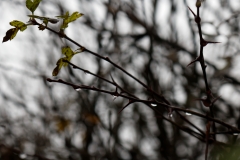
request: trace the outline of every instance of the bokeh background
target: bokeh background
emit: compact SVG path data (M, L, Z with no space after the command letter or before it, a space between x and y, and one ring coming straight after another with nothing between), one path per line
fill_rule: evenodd
M163 159L203 159L205 151L205 144L185 133L161 118L148 107L140 103L134 103L119 114L119 110L128 103L128 100L121 98L86 90L76 91L71 87L60 84L47 82L45 78L52 78L52 72L58 59L62 57L61 52L61 47L68 45L74 50L78 47L46 30L41 31L35 26L31 26L23 32L19 32L13 40L0 44L0 159L6 160L15 159L61 159L65 160L86 159L98 160L103 159L148 159L152 160ZM66 31L67 35L85 47L101 55L106 56L145 83L158 93L163 95L173 105L206 114L210 111L195 99L205 96L205 87L200 65L196 64L186 67L199 53L199 39L197 27L187 5L196 13L195 0L43 0L34 14L41 16L53 17L64 14L67 10L71 13L76 11L84 13L83 17L70 24ZM214 106L215 117L238 128L240 114L239 110L240 98L239 49L240 1L234 0L206 0L201 7L202 29L205 40L222 42L218 44L211 44L204 48L204 55L207 66L207 75L214 97L221 96ZM71 62L83 68L110 80L110 74L118 84L135 95L143 99L148 99L152 96L139 84L108 63L97 58L88 53L83 52L73 57ZM27 15L32 14L26 8L24 0L0 0L0 7L1 15L0 38L4 37L7 30L11 28L9 22L13 20L28 21ZM86 73L67 67L62 69L57 77L73 83L93 86L114 92L114 87ZM217 136L217 140L224 143L238 143L237 136L223 134ZM205 131L206 120L193 116L183 115L200 128ZM186 125L184 121L173 112L173 117L169 117L180 125ZM59 30L60 22L56 25L48 25L55 30ZM167 117L168 113L165 109L159 108L163 115ZM217 125L218 131L223 131L227 129ZM218 152L212 147L212 156Z

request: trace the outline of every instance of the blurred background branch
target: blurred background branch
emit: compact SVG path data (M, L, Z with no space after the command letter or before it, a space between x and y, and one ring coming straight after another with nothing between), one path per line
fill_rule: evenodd
M118 88L125 92L119 94L140 99L155 103L132 103L119 114L119 110L130 102L120 96L101 94L88 90L75 91L70 87L53 83L46 82L46 77L50 77L56 62L61 56L61 47L66 45L77 50L75 45L47 31L39 31L37 27L29 27L28 31L19 34L14 40L0 45L0 95L0 140L1 144L0 155L2 160L13 159L142 159L203 159L205 155L206 142L205 135L211 136L216 135L216 141L210 139L208 143L209 159L215 159L216 155L223 159L227 156L233 159L238 152L239 140L236 132L216 123L216 131L206 129L209 119L195 116L190 114L196 112L210 118L209 108L204 107L201 101L195 101L207 97L203 74L199 64L194 63L189 67L185 67L199 55L200 48L198 30L193 17L187 6L197 13L194 1L188 0L181 1L177 0L133 0L129 1L121 0L98 1L80 0L71 2L50 0L43 0L35 14L52 17L63 14L67 11L71 12L78 11L85 14L81 19L72 23L66 31L66 35L83 46L104 57L109 57L114 62L142 82L158 95L154 94L126 75L111 65L85 52L79 54L72 59L71 63L82 68L84 72L74 69L70 66L63 69L57 77L72 84L90 86L113 93ZM204 48L204 56L207 67L206 71L209 87L214 97L222 96L214 103L214 118L229 125L239 129L239 90L239 75L238 71L239 47L239 14L240 2L223 0L221 1L206 1L202 4L200 12L202 33L204 39L222 43L209 45ZM0 1L0 9L4 14L0 30L2 38L7 30L9 21L17 19L27 22L26 15L31 14L25 8L25 1L13 1ZM165 97L175 107L161 107L162 101L161 97ZM49 27L57 32L59 27L49 24ZM108 85L113 78L117 86ZM177 112L177 108L190 112Z

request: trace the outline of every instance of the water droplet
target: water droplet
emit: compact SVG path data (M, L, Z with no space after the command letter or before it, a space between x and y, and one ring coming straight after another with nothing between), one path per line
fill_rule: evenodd
M113 95L113 102L118 96Z
M188 116L193 115L191 113L187 112L184 113Z
M173 116L172 112L171 114L170 112L168 115L169 118L172 118Z
M151 106L156 107L157 105L158 104L153 104L152 102Z
M81 91L81 88L77 88L75 89L77 92Z
M234 136L238 136L240 133L233 133Z
M26 159L27 157L27 155L23 153L22 153L18 156L22 159Z

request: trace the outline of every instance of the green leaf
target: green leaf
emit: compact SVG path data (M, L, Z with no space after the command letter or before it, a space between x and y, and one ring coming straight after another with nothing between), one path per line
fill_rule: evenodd
M69 16L69 12L66 12L66 14L61 16L56 16L56 17L64 19L63 20L63 24L61 25L61 29L64 29L68 27L68 23L75 21L75 20L84 15L84 14L77 12L75 12Z
M70 63L70 59L71 60L73 56L69 57L65 57L64 56L63 61L66 60L64 61L69 61ZM67 62L63 62L63 66L65 67L69 64Z
M33 14L34 12L38 6L41 1L42 0L26 0L26 6Z
M54 69L52 73L53 76L57 76L59 72L62 67L64 62L63 63L63 58L61 58L57 61L56 65L57 65Z
M7 42L5 41L11 40L15 37L19 29L17 28L11 28L13 29L9 29L6 33L5 37L4 37L2 42Z
M63 21L63 24L62 24L60 29L64 29L68 27L68 23L65 21Z
M62 50L62 54L66 56L67 57L71 57L75 54L74 53L68 45L67 47L63 47Z
M24 31L27 27L27 25L26 24L22 22L17 20L14 20L10 22L10 25L15 27L19 29L20 31Z
M56 17L58 18L65 19L69 17L69 12L67 11L65 15L57 16Z
M57 76L61 68L58 67L60 66L56 66L53 71L52 74L52 76Z
M66 57L63 58L63 60L65 60L70 61L73 56L74 56L75 52L72 51L70 47L66 46L68 47L63 47L62 50L62 55L63 53ZM68 63L67 62L63 62L63 65L64 67L68 65Z
M18 31L21 30L19 31L23 31L27 28L27 24L26 24L22 22L17 20L14 20L10 22L10 25L15 27L16 28L12 28L7 31L5 37L4 37L2 42L7 42L5 41L11 40L16 36Z
M62 50L62 54L66 56L64 57L59 59L56 64L57 65L54 69L52 73L53 76L57 76L63 65L65 68L68 64L69 63L63 61L70 61L74 54L74 53L71 49L71 48L67 46L68 47L63 47Z
M35 15L28 15L28 17L39 19L43 21L45 25L46 24L49 22L54 24L60 21L57 19L46 17L39 16Z
M67 20L68 20L68 23L75 21L75 20L84 15L84 14L78 12L74 12Z

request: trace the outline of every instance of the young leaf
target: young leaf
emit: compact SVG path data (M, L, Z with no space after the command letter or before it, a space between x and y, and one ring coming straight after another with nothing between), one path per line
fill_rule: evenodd
M68 27L68 21L67 23L64 19L62 26L61 24L61 28L59 29L64 29Z
M66 56L67 57L71 57L75 54L74 53L68 45L67 47L63 47L62 50L62 54Z
M69 12L67 11L65 15L57 16L56 17L58 18L65 19L69 17Z
M38 6L41 1L42 0L26 0L26 6L33 14L34 12Z
M78 12L74 12L67 20L68 20L68 23L75 21L75 20L84 15L84 14Z
M56 65L57 65L53 71L52 74L53 76L57 76L63 65L65 68L68 64L69 63L63 61L70 61L72 57L63 57L65 58L61 58L57 61Z
M77 52L73 52L71 48L68 46L64 47L62 49L62 54L66 56L64 57L59 59L56 64L57 65L54 69L52 73L53 76L57 76L63 65L65 68L68 64L68 63L64 61L70 61L75 54L80 53L79 51ZM83 46L82 48L84 48ZM83 49L82 50L83 52Z
M49 22L53 24L57 23L58 22L60 21L57 19L46 17L39 16L35 15L28 15L28 17L39 19L43 21L45 25L46 24Z
M56 66L53 71L52 74L52 76L57 76L61 68L58 67L60 66Z
M17 28L11 28L13 29L9 29L6 33L5 37L4 37L2 42L7 42L5 41L11 40L15 37L19 29Z
M71 50L71 48L67 46L68 47L63 47L62 50L62 54L63 54L67 57L62 58L63 60L70 61L72 57L73 57L75 53ZM63 66L65 67L69 64L67 62L63 62Z
M64 62L63 63L63 58L61 58L57 61L56 65L57 65L54 69L52 73L53 76L57 76L59 72L62 67Z
M75 20L84 15L84 14L78 12L74 12L73 14L69 16L69 12L66 12L66 14L61 16L56 16L56 17L64 19L63 20L63 24L61 25L61 29L64 29L68 27L68 23L75 21Z
M27 27L28 26L24 23L20 21L16 20L13 21L12 22L11 20L10 25L15 27L19 29L20 31L24 31Z

